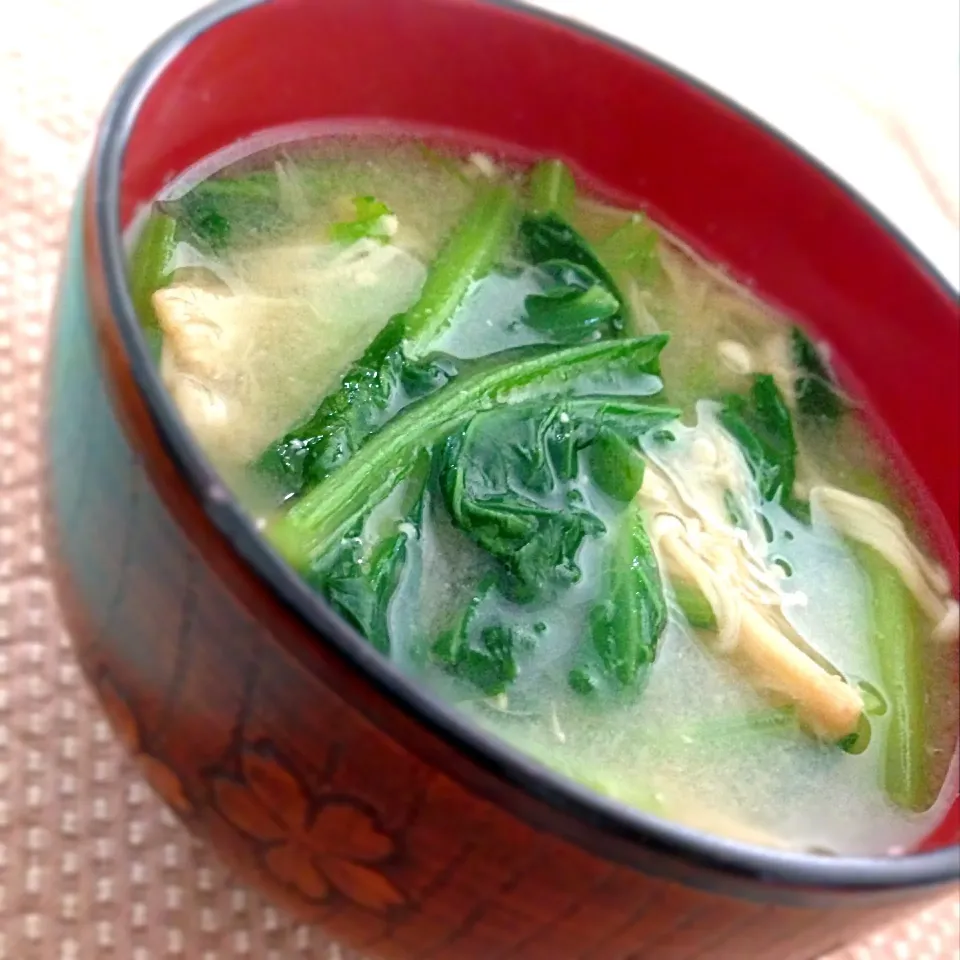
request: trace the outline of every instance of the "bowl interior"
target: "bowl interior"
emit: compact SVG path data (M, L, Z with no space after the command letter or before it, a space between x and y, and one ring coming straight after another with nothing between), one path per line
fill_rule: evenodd
M273 3L232 3L235 13L172 52L145 89L123 158L119 214L123 225L173 177L216 150L264 129L322 120L370 123L447 133L467 143L496 146L514 155L561 155L611 199L646 208L656 218L787 313L802 317L835 347L843 375L884 426L884 440L902 456L905 474L922 491L931 527L956 584L960 489L960 323L954 294L887 226L831 176L759 123L672 70L602 38L511 5L471 0L279 0ZM955 843L958 834L957 807L931 844Z

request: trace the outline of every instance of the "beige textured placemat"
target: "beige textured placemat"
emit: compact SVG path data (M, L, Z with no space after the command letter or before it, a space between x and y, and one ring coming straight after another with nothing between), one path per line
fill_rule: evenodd
M0 960L346 960L347 955L316 930L300 926L232 880L151 796L122 755L79 678L46 578L38 521L38 455L41 373L66 211L83 164L98 111L128 60L175 16L196 6L196 0L172 0L144 5L96 0L0 0ZM845 960L959 960L960 901L953 897L842 955Z

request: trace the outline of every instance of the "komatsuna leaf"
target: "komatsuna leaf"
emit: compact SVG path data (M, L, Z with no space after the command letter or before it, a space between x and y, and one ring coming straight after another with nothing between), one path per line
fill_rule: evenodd
M719 414L720 423L737 442L742 450L764 500L787 502L792 498L796 472L797 445L790 411L773 377L767 374L755 375L751 390L747 396L731 395L726 398Z
M527 259L534 265L565 263L581 268L599 284L618 304L617 312L610 317L610 322L616 330L621 330L626 309L625 300L615 281L587 240L562 217L554 211L540 214L529 213L524 216L519 227L521 248Z
M791 345L793 360L797 373L794 384L797 408L802 415L821 420L834 421L840 418L846 409L846 403L839 395L832 372L817 346L800 328L795 326L791 331Z
M543 293L528 296L525 301L525 324L559 342L574 343L596 336L610 326L608 322L619 314L620 304L615 295L586 267L564 260L545 261L540 266L549 283Z
M479 414L447 440L441 453L439 472L441 488L454 525L499 562L505 573L503 588L512 599L526 603L581 579L577 555L585 539L601 535L606 530L600 518L586 505L583 489L588 481L587 469L599 470L589 457L581 464L581 454L599 441L601 461L609 469L599 471L607 480L616 470L610 462L625 455L621 447L610 448L610 434L634 439L652 427L676 416L676 411L617 398L584 397L546 404L518 404ZM643 477L632 474L634 494ZM620 463L621 483L629 485Z
M308 581L323 594L332 607L382 653L390 653L389 609L407 562L411 539L419 536L424 511L424 491L429 468L428 458L422 457L415 472L399 486L391 503L381 507L381 516L373 511L356 524L328 555L318 559L308 574Z
M529 173L529 201L531 216L524 226L527 253L544 267L551 263L566 264L578 268L582 275L573 283L557 280L557 286L527 300L527 324L563 342L576 342L598 332L615 334L623 327L628 311L613 278L628 278L645 286L652 284L659 276L658 235L642 215L634 215L593 247L568 223L576 198L576 184L572 172L561 160L551 159L536 164ZM571 259L550 260L548 250L553 245L576 253ZM597 263L604 268L596 271Z
M492 697L505 693L519 675L518 654L527 649L536 641L526 629L501 623L477 624L479 609L494 587L493 580L483 584L451 627L441 633L430 649L430 658L448 673L487 696Z
M646 532L641 511L632 507L626 511L604 560L602 593L590 612L589 647L581 651L580 662L571 672L569 682L573 691L586 695L600 692L606 689L615 691L633 688L644 671L655 659L659 642L667 622L667 606L657 560Z
M408 534L401 530L381 541L366 556L360 536L347 538L325 570L312 580L313 585L325 596L330 605L384 655L390 652L390 636L388 620L389 605L396 590L407 558Z
M320 482L353 456L386 421L395 406L401 390L408 399L420 398L442 387L457 374L457 363L451 358L439 355L420 361L410 361L403 351L404 317L399 315L389 322L358 361L351 365L342 379L339 389L324 400L310 419L287 433L262 456L258 464L260 471L281 481L288 496L298 493L306 486Z
M297 494L305 486L319 482L348 460L383 422L401 381L404 363L402 344L404 332L402 316L389 322L358 361L352 364L344 376L339 389L324 400L310 419L284 435L261 458L258 465L261 471L279 480L288 494Z
M238 238L254 237L272 232L284 221L285 215L280 202L280 187L277 175L272 171L259 171L240 176L221 176L202 181L177 200L161 201L159 208L177 221L179 237L211 252L220 253Z

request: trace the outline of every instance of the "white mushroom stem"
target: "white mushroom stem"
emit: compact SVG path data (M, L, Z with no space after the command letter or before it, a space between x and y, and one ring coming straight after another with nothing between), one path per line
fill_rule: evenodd
M742 613L740 640L736 653L752 676L753 682L770 693L782 695L796 704L802 720L815 735L828 739L838 740L856 731L863 711L863 702L860 693L838 676L830 674L817 664L751 606L745 605Z
M863 711L863 702L859 693L841 678L829 673L797 647L792 641L773 625L749 602L739 604L735 642L730 645L732 659L760 690L794 703L802 722L815 735L825 739L838 740L856 731ZM670 567L683 572L685 578L699 586L710 584L712 579L711 569L677 536L667 534L659 538L659 545ZM710 593L705 593L709 602L714 603Z
M811 490L810 502L840 534L877 551L895 568L925 614L935 625L931 636L941 642L956 642L960 633L960 618L956 601L949 596L950 582L945 570L928 559L912 542L902 521L882 504L831 486L820 485Z

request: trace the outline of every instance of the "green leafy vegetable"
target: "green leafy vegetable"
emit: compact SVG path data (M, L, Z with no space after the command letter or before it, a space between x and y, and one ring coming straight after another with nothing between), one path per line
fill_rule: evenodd
M529 177L531 211L536 214L556 213L562 216L568 216L576 198L576 183L568 167L560 159L544 160L534 166Z
M604 323L617 317L620 309L619 301L587 268L568 261L554 260L539 265L555 285L540 294L533 294L526 298L524 324L561 342L580 342L595 335Z
M658 357L668 339L663 335L629 340L605 341L555 350L539 348L527 349L490 369L483 369L473 375L458 377L433 394L411 405L387 424L352 457L349 470L340 469L310 489L268 528L269 536L294 567L302 569L311 556L325 553L337 533L348 525L361 509L379 501L409 472L418 454L444 438L479 410L515 399L517 393L525 391L528 399L532 396L558 396L571 391L577 377L589 373L648 375L659 371Z
M151 350L155 355L159 353L162 335L152 301L153 293L169 284L172 275L169 268L176 241L177 222L163 213L153 212L148 218L139 235L133 251L129 276L132 301Z
M626 503L631 501L642 485L645 471L645 462L636 446L615 429L601 423L597 427L596 434L589 448L589 463L590 473L597 486L612 499Z
M254 236L273 231L286 218L281 208L279 182L275 171L262 171L235 177L217 177L202 181L177 200L161 202L160 208L176 220L181 237L212 252L221 252L237 237Z
M311 578L311 584L323 593L333 608L381 652L390 653L390 639L388 621L389 604L398 585L407 556L408 533L398 531L391 536L381 540L371 552L365 553L359 535L347 539L321 574Z
M312 586L323 593L333 608L384 654L390 652L389 606L400 580L407 558L410 537L416 536L422 521L424 489L430 463L424 458L399 491L401 495L390 518L367 516L324 558L309 572L308 579Z
M503 255L513 235L515 225L517 205L513 189L507 185L498 185L482 191L465 214L434 262L418 301L405 313L406 353L413 359L419 358L425 353L448 324L472 285L488 273Z
M765 501L778 501L787 509L798 514L804 513L805 505L795 500L793 492L796 475L797 445L790 411L773 377L767 374L754 376L753 386L748 396L732 395L727 397L719 414L721 424L740 446L758 486L761 495Z
M927 721L926 696L923 667L923 637L917 627L918 615L915 602L896 569L879 553L862 544L851 544L852 548L869 582L871 619L874 646L889 707L889 720L886 732L884 771L885 789L894 803L908 810L924 811L931 801L927 761Z
M351 244L361 239L370 238L386 244L390 234L385 219L393 215L389 207L381 201L371 196L359 196L352 199L355 215L351 220L335 223L330 228L331 238L340 243Z
M495 696L505 691L510 683L516 679L518 671L514 654L515 642L515 630L501 625L485 627L481 632L479 647L468 647L465 641L454 650L448 649L445 654L448 668L481 690L488 696ZM436 656L442 657L442 644L433 650Z
M354 454L372 433L385 422L388 410L401 382L404 360L402 349L404 319L400 316L392 319L358 360L347 370L337 391L327 396L310 419L286 434L261 457L258 466L261 471L281 481L288 494L297 494L308 484L320 482Z
M658 249L658 235L642 215L635 215L598 243L595 249L567 222L576 197L576 184L572 174L563 162L555 159L538 163L530 173L530 215L524 219L521 234L527 254L534 263L564 262L579 266L591 281L546 294L596 322L610 318L614 329L620 329L630 310L613 277L630 276L647 287L658 279L661 270ZM544 303L530 309L532 297L528 302L528 324L554 334L558 340L570 342L586 335L572 336L576 328L572 318L564 315L557 327L549 326L550 311L543 317L535 316L535 311L548 311L550 304ZM590 312L602 308L605 315L593 318Z
M795 326L791 332L791 340L793 360L798 372L795 382L795 391L797 407L801 414L814 418L833 421L839 419L846 409L846 405L837 392L833 376L818 348L800 328Z
M667 622L667 607L657 561L645 529L642 515L637 508L627 510L604 564L602 597L590 612L590 629L591 649L585 658L586 663L571 671L569 682L574 691L583 694L594 693L606 686L622 689L633 687L641 674L654 660L660 639Z
M599 688L599 684L595 672L586 667L578 666L571 670L568 676L568 682L570 687L575 693L585 697L595 694Z
M530 633L518 627L507 627L498 623L477 627L478 612L493 587L493 581L487 581L480 589L457 620L454 626L443 632L431 647L431 657L449 673L481 691L486 696L491 697L503 694L518 676L517 654L522 650L530 648L535 641Z
M618 302L617 312L609 318L615 329L621 329L625 306L624 298L615 281L585 238L580 235L567 221L553 211L542 214L528 214L523 217L520 226L520 238L523 251L530 262L538 266L561 263L579 268L583 278L589 277Z
M375 551L367 558L361 557L359 543L355 543L340 553L332 566L318 585L334 609L350 622L363 636L383 653L389 653L390 642L387 618L389 603L397 587L407 554L407 533L398 532L378 545Z
M453 523L500 563L508 575L503 587L513 600L528 603L554 588L577 582L582 574L575 558L584 540L604 533L604 523L583 504L580 452L588 450L609 474L615 469L610 461L622 459L627 451L621 445L611 449L610 436L624 444L664 420L676 418L677 411L617 398L590 397L548 403L508 405L479 414L446 441L440 459L440 483ZM598 452L592 448L599 439L604 445Z

